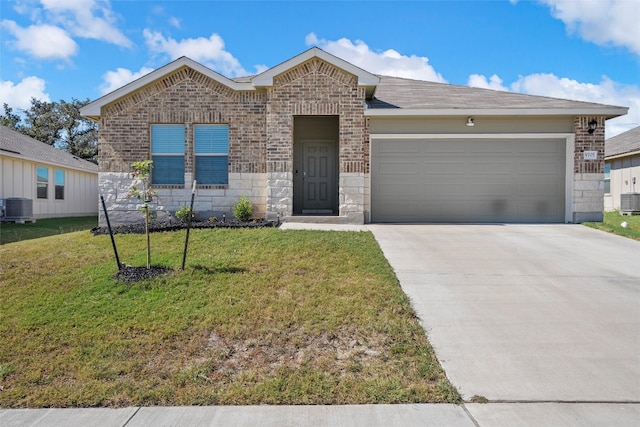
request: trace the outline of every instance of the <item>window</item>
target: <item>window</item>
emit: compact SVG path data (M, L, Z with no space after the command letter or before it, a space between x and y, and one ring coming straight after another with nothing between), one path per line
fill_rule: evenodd
M55 186L55 200L64 200L65 177L65 172L62 170L55 170L54 182Z
M37 199L47 199L48 195L48 167L37 166Z
M183 125L151 125L151 152L153 164L152 175L152 184L167 185L183 185L185 167L184 163L185 143L185 129Z
M604 190L605 194L611 193L610 192L610 178L611 164L609 163L605 163L604 178Z
M207 185L224 185L228 184L228 162L229 140L229 132L228 125L195 125L194 130L195 178L198 184Z

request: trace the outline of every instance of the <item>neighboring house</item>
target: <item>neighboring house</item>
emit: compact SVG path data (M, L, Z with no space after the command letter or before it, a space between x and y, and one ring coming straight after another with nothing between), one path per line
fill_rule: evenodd
M231 80L184 56L85 106L80 113L99 122L100 187L117 222L139 220L134 202L127 198L132 162L151 158L154 162L153 181L159 197L156 201L160 213L174 211L189 202L193 179L197 181L196 211L202 216L229 212L243 194L255 205L257 215L284 220L356 223L377 222L581 222L601 219L603 208L604 136L605 120L626 114L627 108L374 75L315 47L258 75Z
M98 214L98 166L6 127L0 125L0 200L19 198L31 200L32 215L35 219L55 217L89 216Z
M606 210L619 210L621 207L621 194L636 193L640 193L640 126L608 139L605 142L605 193L604 204Z

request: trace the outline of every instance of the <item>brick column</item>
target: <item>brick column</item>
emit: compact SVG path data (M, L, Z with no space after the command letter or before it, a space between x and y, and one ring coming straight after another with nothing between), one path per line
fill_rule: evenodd
M604 165L605 121L603 117L582 116L574 118L575 145L574 150L574 187L572 209L573 215L572 222L577 223L588 221L602 221L604 206ZM597 127L593 133L588 133L589 123L594 120L597 122ZM596 152L596 159L585 159L585 152Z

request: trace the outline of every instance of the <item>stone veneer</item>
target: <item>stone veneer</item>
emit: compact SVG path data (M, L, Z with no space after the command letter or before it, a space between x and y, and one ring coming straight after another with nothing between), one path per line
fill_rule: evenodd
M575 139L574 146L574 181L572 211L572 222L577 223L589 221L602 221L604 206L604 168L605 120L601 117L583 117L575 117L574 124ZM584 151L598 151L597 160L584 160ZM597 123L597 127L593 134L588 134L588 122L595 119Z
M223 215L229 218L233 217L233 207L244 194L251 201L254 207L254 217L264 217L266 210L265 202L267 187L266 174L235 173L229 175L229 189L197 188L194 206L198 219L206 219L212 216L222 219ZM123 224L140 222L142 217L138 209L141 205L141 200L127 197L132 180L129 173L115 172L102 172L99 178L99 186L109 210L109 220L115 224ZM182 205L189 206L191 197L191 188L159 188L152 204L158 219L166 219L174 216L176 210ZM100 208L100 224L106 224L103 210Z

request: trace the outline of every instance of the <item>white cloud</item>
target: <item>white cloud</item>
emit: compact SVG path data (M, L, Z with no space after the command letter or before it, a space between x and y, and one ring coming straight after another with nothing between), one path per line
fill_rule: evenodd
M201 37L184 39L179 41L169 37L164 37L161 33L145 29L143 33L147 45L152 53L168 55L173 60L182 56L186 56L228 77L233 77L247 75L247 71L242 67L237 59L230 53L224 49L225 45L223 40L219 35L214 33L208 38Z
M32 97L43 101L50 102L50 97L45 91L46 84L44 80L35 76L31 76L25 78L16 84L11 81L0 81L0 106L5 103L14 109L14 113L19 109L28 109L31 105L30 101Z
M552 74L534 74L522 77L511 85L513 91L530 94L547 96L620 106L629 107L628 115L607 121L607 138L616 135L640 124L640 88L635 85L623 85L603 76L599 83L584 83L566 78L560 78Z
M107 71L103 76L104 83L100 86L100 90L103 95L111 92L153 71L151 68L143 67L138 72L133 72L130 70L122 68L118 68L114 71Z
M33 25L25 28L21 27L13 21L7 20L3 20L0 27L4 28L15 37L15 41L11 44L15 49L26 52L29 55L38 59L48 60L67 59L76 54L78 50L78 46L66 31L58 27L50 25Z
M58 0L41 0L42 5L52 21L59 24L76 37L95 39L123 47L130 47L134 44L116 27L116 17L112 11L110 3L106 1L84 0L80 1Z
M503 81L500 77L494 74L488 79L483 75L473 74L469 76L468 82L468 86L489 89L504 91L508 91L509 89L502 85Z
M174 17L170 17L169 20L169 24L174 27L178 29L181 27L181 20L178 18Z
M586 40L601 45L613 45L625 47L640 56L640 1L636 0L538 0L549 7L553 16L563 21L570 32L576 32Z
M430 64L427 57L413 55L409 56L403 55L392 49L380 52L372 51L367 44L361 40L352 41L344 37L335 41L318 38L313 32L305 37L305 43L309 46L315 45L327 52L332 54L370 72L384 75L439 82L447 82Z
M610 137L630 129L640 124L640 88L635 85L625 85L615 82L604 75L599 83L583 83L572 79L558 77L553 74L540 73L522 76L508 87L502 85L502 81L495 73L489 80L484 76L475 74L469 77L469 86L481 87L491 89L498 89L497 85L505 90L527 94L582 101L618 106L628 107L629 111L627 115L607 121L606 137Z

